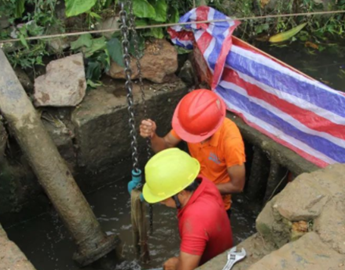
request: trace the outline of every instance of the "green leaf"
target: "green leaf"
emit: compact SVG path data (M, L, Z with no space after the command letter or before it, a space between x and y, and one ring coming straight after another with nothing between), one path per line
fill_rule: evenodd
M156 15L156 13L154 7L146 0L133 0L133 14L139 18L148 18L155 19Z
M164 38L164 36L163 29L161 28L152 28L151 31L150 30L152 36L158 39L160 39Z
M122 67L124 67L123 61L122 48L120 41L117 38L113 38L107 42L107 49L112 60Z
M15 14L15 18L21 18L23 13L25 10L25 0L17 0L16 3L15 12L14 16Z
M92 61L88 62L86 70L86 76L87 80L98 81L101 76L101 67L99 62L95 61Z
M178 54L187 54L191 52L192 50L185 49L179 46L174 46L177 51Z
M78 49L82 47L91 47L92 43L93 43L92 36L89 34L85 34L83 35L82 35L75 41L71 43L71 49L74 50Z
M106 48L106 41L105 37L100 37L102 38L93 39L93 41L91 47L87 48L86 48L83 50L86 58L87 58L94 54L95 52Z
M291 29L285 32L277 34L271 37L270 36L269 42L273 43L282 42L287 40L293 37L294 36L305 27L307 23L305 23L298 25L298 26Z
M28 43L27 42L24 36L25 35L20 34L19 37L22 44L23 45L28 49L29 49Z
M145 42L144 38L140 35L138 35L138 45L139 55L138 55L140 59L143 55L143 52L145 48ZM136 56L136 52L135 50L133 37L132 35L130 42L130 46L129 51L131 55Z
M139 20L135 20L135 25L138 26L144 26L148 25L148 22L144 19L137 19Z
M66 16L69 17L76 16L80 14L84 13L88 11L96 4L97 0L65 0L66 10Z
M36 21L31 21L27 23L26 26L28 33L32 36L38 36L43 34L44 32L44 27L42 27L38 25L37 25Z
M179 17L180 18L178 9L174 8L172 8L172 10L169 14L169 23L175 23L179 21Z
M93 18L97 19L98 20L102 19L102 17L96 13L94 12L89 12L89 15Z
M91 81L93 80L88 79L87 81L87 85L91 87L92 88L96 88L103 85L102 82L96 81L98 82Z
M153 6L155 10L156 14L154 20L158 22L166 22L167 18L167 4L165 0L159 0L154 2L156 3Z

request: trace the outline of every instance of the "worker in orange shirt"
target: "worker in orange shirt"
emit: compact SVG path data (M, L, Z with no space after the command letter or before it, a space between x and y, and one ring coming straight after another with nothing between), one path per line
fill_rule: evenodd
M150 138L153 151L158 152L168 148L174 147L182 140L187 142L190 154L200 162L201 167L200 174L211 180L217 187L222 196L225 208L230 218L231 194L242 192L245 184L245 156L243 139L236 124L226 117L226 108L223 100L215 93L209 90L203 89L199 89L191 92L182 98L175 110L172 121L172 125L173 129L163 137L156 135L156 123L149 119L142 121L140 127L140 135L145 138Z

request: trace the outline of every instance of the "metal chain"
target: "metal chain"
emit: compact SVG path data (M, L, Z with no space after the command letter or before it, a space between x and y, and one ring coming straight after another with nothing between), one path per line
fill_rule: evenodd
M146 119L148 118L147 107L146 98L144 90L144 86L142 76L141 65L140 61L139 40L138 35L135 28L135 17L132 10L132 1L129 0L129 27L131 31L132 35L132 41L134 45L135 54L137 70L138 70L138 77L141 96L144 108L144 118ZM152 235L153 231L153 207L151 203L149 206L149 220L150 232ZM147 159L148 161L151 157L152 153L151 152L151 143L149 138L146 139L146 144Z
M120 16L122 24L120 28L121 30L122 36L123 58L125 66L125 73L126 81L125 86L127 90L127 97L129 117L130 136L131 142L132 159L133 165L133 170L139 172L138 150L137 135L136 129L135 118L133 103L133 94L132 90L133 84L131 78L132 72L130 66L129 42L129 32L127 20L126 3L128 6L128 0L125 2L121 1L120 5L121 7Z
M140 59L139 42L138 35L135 28L135 17L132 11L132 1L130 1L129 25L132 35L132 39L134 46L136 62L136 64L138 72L138 77L141 95L142 100L144 109L144 116L147 120L148 116L147 109L146 98L144 90L144 86L142 76L141 66ZM151 157L151 143L149 138L146 139L147 146L146 144L147 159L149 160Z

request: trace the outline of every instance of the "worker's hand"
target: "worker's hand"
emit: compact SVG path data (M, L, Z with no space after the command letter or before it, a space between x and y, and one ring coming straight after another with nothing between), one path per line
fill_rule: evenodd
M177 270L179 259L178 257L173 257L169 259L163 264L163 269L166 270Z
M152 138L156 133L156 123L150 119L146 119L141 122L140 129L140 135L144 138Z

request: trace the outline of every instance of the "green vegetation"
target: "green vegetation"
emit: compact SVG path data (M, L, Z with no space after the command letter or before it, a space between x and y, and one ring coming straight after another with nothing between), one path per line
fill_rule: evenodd
M110 66L110 58L122 66L121 34L117 32L110 36L84 34L78 37L49 40L29 41L27 37L60 33L93 30L103 21L118 16L119 10L118 0L0 0L0 39L19 38L21 42L2 44L2 45L12 65L27 69L34 69L38 65L45 65L45 59L57 58L75 52L83 52L86 59L86 72L89 85L94 87L99 81L101 76ZM344 13L325 16L308 16L259 19L261 20L244 20L235 34L246 40L258 42L267 42L271 35L278 34L297 27L302 24L306 24L302 30L274 46L287 46L290 42L300 41L312 52L317 50L321 51L330 46L334 45L333 40L343 37L345 32ZM270 0L195 0L196 6L203 5L209 5L230 16L238 17L266 16L265 15L345 9L345 0L324 0L322 4L315 0L296 0L292 1ZM193 0L178 1L174 0L132 0L134 13L137 26L177 22L180 16L192 8L194 4ZM145 40L153 38L164 38L168 36L165 28L149 28L138 31L139 49L143 50ZM135 53L132 45L130 52Z

